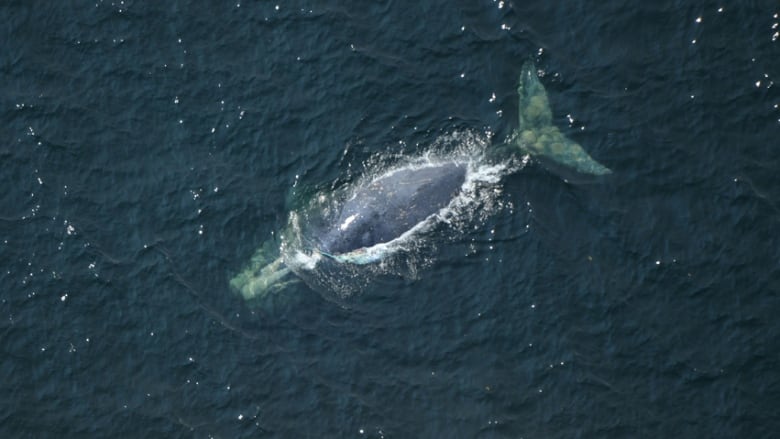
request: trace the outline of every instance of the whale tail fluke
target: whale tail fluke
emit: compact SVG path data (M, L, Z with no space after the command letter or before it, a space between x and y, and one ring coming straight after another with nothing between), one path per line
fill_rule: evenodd
M289 279L290 270L278 255L278 248L274 248L275 240L269 240L254 254L247 267L230 280L230 286L248 300L260 299L283 288L289 283L294 281Z
M533 62L529 61L524 64L517 86L519 101L519 125L513 137L513 143L530 156L556 168L563 168L575 171L580 174L601 175L610 174L611 170L595 160L577 143L567 137L556 127L552 123L552 113L546 92L539 79Z

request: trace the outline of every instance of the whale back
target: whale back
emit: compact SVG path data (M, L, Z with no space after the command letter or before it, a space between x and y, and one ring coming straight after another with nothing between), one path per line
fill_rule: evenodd
M333 254L341 254L391 241L448 205L453 198L459 193L466 177L466 165L454 162L448 162L417 167L408 167L400 168L371 181L355 189L352 195L344 203L335 223L330 226L321 240L321 250Z

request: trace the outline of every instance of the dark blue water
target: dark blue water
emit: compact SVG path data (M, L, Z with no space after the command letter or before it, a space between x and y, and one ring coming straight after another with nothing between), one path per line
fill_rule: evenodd
M433 1L149 2L77 2L5 1L0 7L0 380L0 437L370 437L407 438L774 437L780 429L780 142L780 40L777 2L645 1ZM531 57L542 71L557 125L615 173L591 184L571 184L533 163L505 180L502 201L512 206L489 217L486 226L439 246L436 260L415 279L386 278L341 307L300 283L289 286L274 306L250 306L227 283L271 233L283 226L297 189L323 190L351 180L377 154L420 154L440 136L463 130L492 131L499 142L517 126L515 82L523 62Z

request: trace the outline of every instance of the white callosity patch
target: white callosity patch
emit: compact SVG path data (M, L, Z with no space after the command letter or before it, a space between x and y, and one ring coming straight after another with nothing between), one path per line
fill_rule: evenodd
M350 224L354 222L354 220L358 218L358 214L353 214L346 218L344 222L339 226L339 229L343 231L347 230Z

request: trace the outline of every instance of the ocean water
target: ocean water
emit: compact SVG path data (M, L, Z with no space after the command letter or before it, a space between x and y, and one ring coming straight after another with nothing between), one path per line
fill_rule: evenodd
M414 1L54 2L9 0L0 4L0 369L0 437L368 438L775 437L780 429L780 214L780 142L780 5L774 1ZM281 228L302 194L334 190L361 176L379 159L422 154L438 142L465 133L501 142L517 127L516 80L523 62L535 60L552 104L555 124L614 173L587 184L571 183L533 162L503 180L499 208L480 227L441 241L429 262L413 278L387 276L341 305L301 283L291 284L267 305L248 303L227 285L260 245Z

